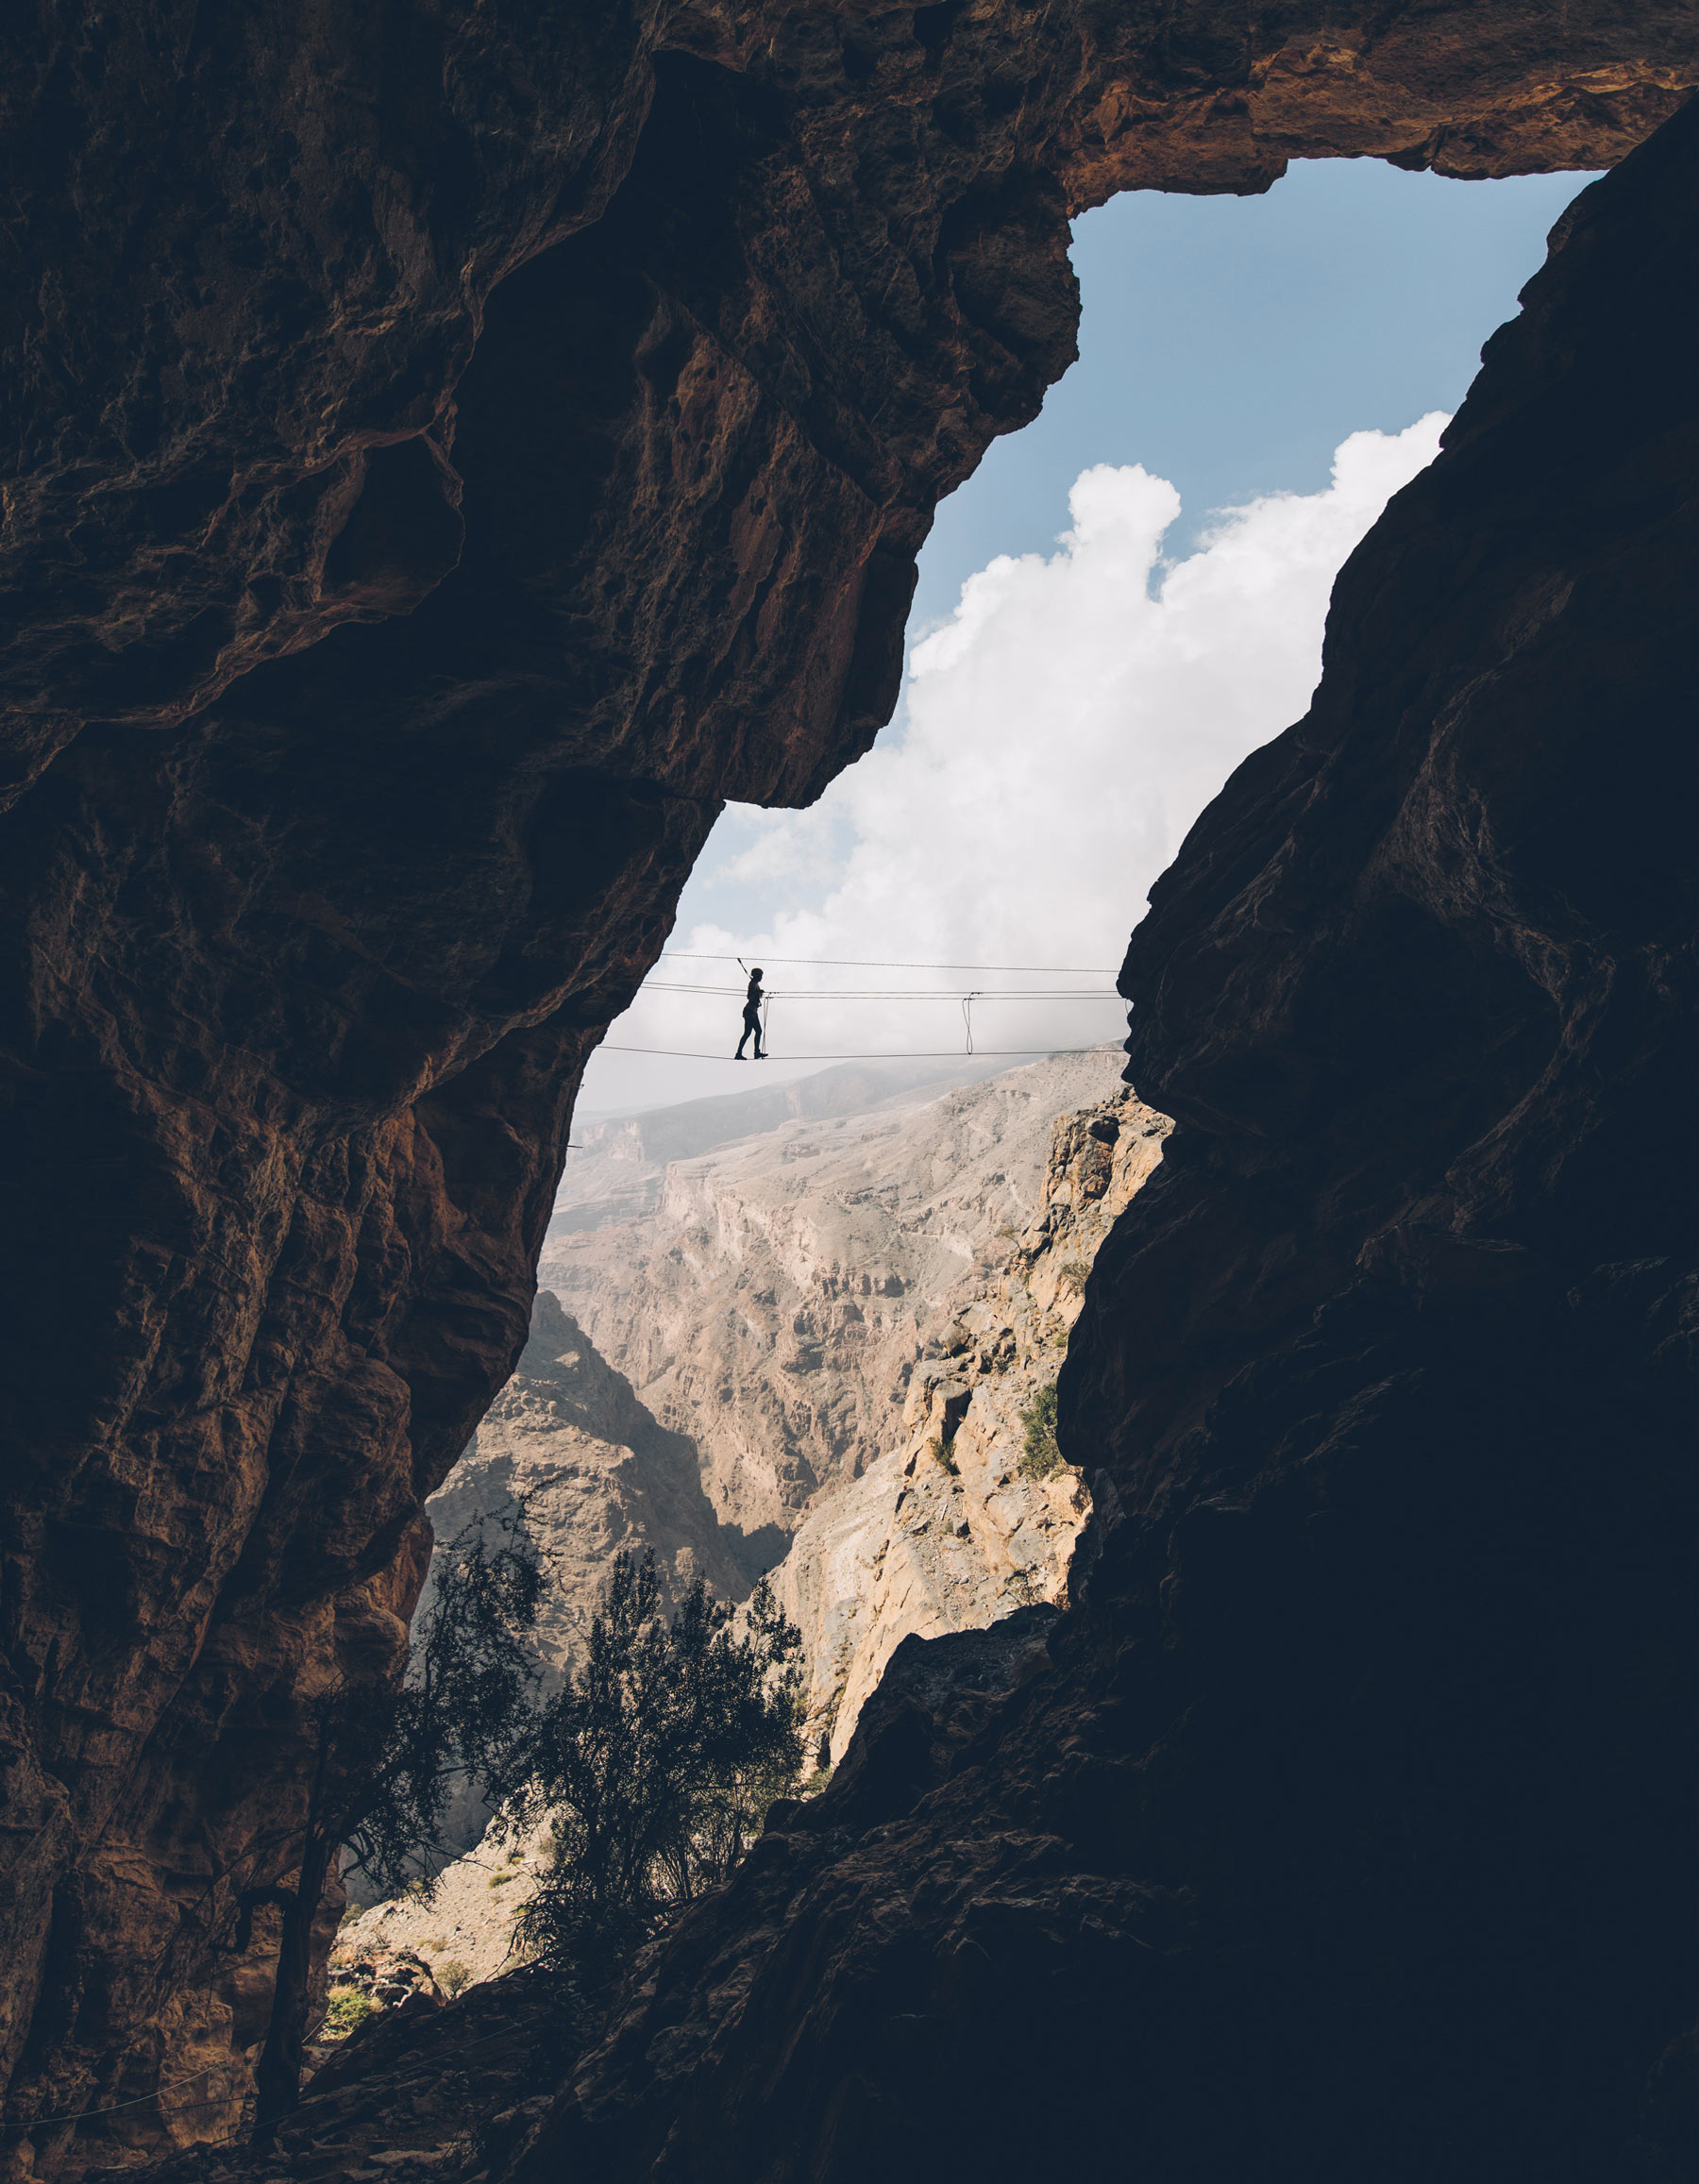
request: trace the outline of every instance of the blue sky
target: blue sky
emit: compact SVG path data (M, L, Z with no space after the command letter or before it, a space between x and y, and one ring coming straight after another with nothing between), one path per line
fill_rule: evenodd
M1416 421L1456 409L1489 337L1543 259L1545 233L1589 176L1556 176L1470 184L1360 161L1302 162L1260 199L1129 193L1077 222L1072 257L1082 283L1081 358L1028 429L996 443L976 475L943 505L924 555L909 639L917 675L877 749L802 818L734 806L722 820L684 894L673 945L900 958L922 951L983 960L984 903L995 894L1010 959L1114 964L1153 875L1232 764L1304 710L1332 573L1384 499L1432 450ZM1004 768L1011 800L1033 797L1020 767L1037 733L1048 768L1125 776L1098 861L1120 868L1066 916L1057 904L1094 853L1086 812L1051 822L1054 865L997 842L995 795ZM728 1066L604 1051L590 1066L584 1108L636 1107L734 1087L746 1078ZM954 1008L924 1012L791 1014L791 1053L934 1043ZM713 1006L653 994L610 1033L610 1045L717 1046ZM1114 1007L1077 1005L992 1034L1045 1042L1120 1035ZM1303 630L1297 648L1247 607L1292 555L1307 563L1281 613ZM1114 702L1068 696L1084 630L1095 640L1093 684L1121 687ZM1213 644L1235 664L1234 693L1176 669ZM1033 680L1057 702L1001 711L996 691ZM897 841L918 798L939 813L938 833ZM1039 663L1051 622L1071 629L1068 657ZM1076 506L1070 545L1069 493L1087 471L1099 480ZM1152 619L1133 592L1164 593L1170 611ZM1116 853L1131 833L1149 843L1145 859ZM973 818L953 830L945 815L957 804ZM1220 510L1257 508L1223 527Z
M1355 429L1400 430L1432 409L1455 411L1474 374L1486 337L1517 310L1517 293L1543 260L1545 234L1589 176L1563 175L1470 183L1363 160L1299 161L1261 198L1129 193L1076 222L1072 256L1082 290L1081 360L1052 391L1034 426L996 443L971 480L942 505L922 563L915 621L922 625L952 611L960 583L993 553L1047 549L1063 524L1066 487L1091 463L1140 463L1178 487L1186 513L1167 547L1182 551L1207 512L1273 491L1310 492L1325 483L1335 445Z

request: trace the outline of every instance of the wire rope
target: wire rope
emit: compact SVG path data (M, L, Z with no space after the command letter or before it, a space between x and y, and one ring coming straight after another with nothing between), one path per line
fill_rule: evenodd
M8 2131L26 2132L106 2116L154 2101L179 2086L203 2078L212 2071L232 2068L233 2064L221 2061L206 2065L150 2092L110 2106L74 2113L35 2118L28 2121L6 2125L0 2127ZM178 2112L193 2108L224 2105L243 2095L227 2093L198 2101L177 2104L170 2112Z
M963 1049L929 1050L816 1052L765 1056L784 1061L844 1061L866 1059L964 1059ZM1004 1058L1024 1059L1114 1051L1113 1042L1100 1042L1095 1045L1063 1049L1040 1047L1017 1050L977 1050L973 1058ZM720 1051L671 1050L605 1041L597 1050L658 1055L678 1058L733 1061L738 1058Z
M1117 989L789 989L778 986L763 989L766 998L792 1000L943 1000L973 999L1036 1000L1122 1000ZM735 998L746 989L735 985L715 985L652 980L646 981L642 990L648 994L661 993L701 996L714 999Z
M874 959L794 958L773 955L766 957L768 963L825 966L1010 972L1014 973L1080 975L1113 977L1118 974L1113 966L1019 966L964 963L918 963ZM744 959L736 955L700 951L664 949L662 955L679 960L741 963Z

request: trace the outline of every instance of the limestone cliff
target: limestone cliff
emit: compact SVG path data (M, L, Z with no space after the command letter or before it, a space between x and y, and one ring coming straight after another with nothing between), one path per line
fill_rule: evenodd
M614 1554L653 1551L666 1603L674 1603L699 1575L721 1599L742 1599L760 1571L748 1569L738 1537L719 1524L701 1482L698 1449L688 1437L659 1423L550 1293L543 1290L536 1300L530 1338L518 1365L449 1477L428 1505L439 1541L450 1538L463 1525L523 1499L529 1507L530 1534L546 1559L551 1581L536 1633L537 1651L547 1667L560 1668L580 1658L591 1611Z
M1169 1124L1123 1092L1090 1108L1056 1118L1038 1203L1023 1231L1001 1233L1002 1268L990 1267L981 1294L967 1292L911 1379L902 1416L904 1435L851 1483L829 1487L806 1515L773 1579L780 1601L804 1632L811 1740L825 1734L833 1760L841 1757L891 1655L905 1638L984 1627L1021 1606L1066 1601L1076 1540L1090 1506L1081 1473L1045 1444L1040 1402L1053 1388L1092 1263L1114 1219L1153 1170Z
M822 1477L772 1578L780 1600L803 1631L810 1750L823 1734L840 1755L888 1658L905 1637L984 1626L1018 1606L1064 1598L1074 1543L1089 1504L1078 1473L1059 1462L1034 1476L1023 1464L1024 1409L1054 1381L1090 1263L1114 1217L1153 1168L1168 1125L1123 1093L1045 1123L1052 1102L1114 1071L1108 1055L1051 1059L946 1095L886 1092L881 1072L823 1072L832 1082L698 1102L609 1126L610 1158L564 1188L552 1233L571 1238L572 1275L610 1329L647 1326L648 1344L698 1354L731 1323L725 1294L798 1277L797 1231L844 1249L845 1153L838 1124L854 1145L849 1202L884 1208L889 1228L859 1235L881 1284L894 1261L918 1265L903 1233L948 1222L969 1254L949 1253L937 1293L913 1289L889 1338L874 1313L853 1323L868 1339L817 1364L816 1416L834 1411L833 1376L847 1371L859 1390L888 1373L887 1400L871 1407L884 1444L853 1447L840 1471L816 1451ZM518 1367L429 1510L439 1540L521 1498L552 1582L535 1642L544 1673L576 1664L614 1553L655 1553L666 1606L699 1574L720 1599L742 1601L762 1571L744 1534L717 1520L713 1504L767 1431L792 1433L797 1421L775 1409L738 1403L728 1441L726 1405L691 1403L665 1374L673 1410L695 1434L663 1426L546 1289ZM366 1909L339 1937L337 1962L372 1948L414 1950L431 1967L454 1963L474 1982L506 1970L514 1914L530 1893L537 1845L513 1856L477 1847L487 1815L471 1804L452 1816L462 1857L446 1867L432 1902L373 1905L351 1879L352 1899ZM698 1144L777 1110L785 1123L741 1138L732 1153L691 1166L687 1189L672 1190L664 1168L648 1213L631 1214L648 1151ZM721 1209L720 1234L737 1238L732 1269L675 1249L708 1186ZM805 1183L790 1229L773 1229L768 1193L776 1182L788 1206L799 1168ZM833 1117L823 1140L838 1160L810 1168L814 1134L793 1127L801 1116ZM650 1265L667 1268L664 1317L642 1285ZM1031 1209L1024 1229L995 1219L1013 1205ZM811 1281L842 1282L836 1255Z
M779 1562L805 1511L824 1488L860 1472L909 1436L902 1414L914 1369L963 1305L982 1297L1006 1261L1014 1239L1042 1210L1052 1119L1113 1089L1121 1057L1110 1049L1035 1063L937 1095L923 1087L889 1096L865 1113L800 1118L666 1168L661 1201L652 1218L550 1236L540 1273L660 1421L696 1443L705 1488L720 1521L738 1530L761 1568Z
M323 9L46 0L8 11L0 91L8 277L0 285L4 773L0 793L0 1328L5 1329L0 2053L13 2122L104 2112L7 2142L8 2159L72 2170L226 2128L227 2115L167 2090L214 2056L233 2085L265 1957L238 1950L245 1901L290 1871L317 1693L394 1672L428 1545L421 1513L520 1352L583 1058L656 958L683 878L724 797L802 801L867 744L891 708L917 551L939 498L1036 408L1074 348L1067 216L1118 188L1260 189L1290 156L1371 153L1462 175L1612 162L1648 136L1699 77L1693 11L1675 0L1280 7L1013 6L421 5ZM1438 575L1393 598L1376 662L1444 651ZM1478 844L1474 788L1438 764L1426 784L1433 836ZM1600 537L1640 523L1672 472L1661 452L1591 514ZM1459 516L1445 556L1487 600L1496 546ZM1482 930L1542 933L1541 911L1479 898ZM1533 489L1479 519L1520 536L1549 518ZM1358 1008L1355 989L1302 1015L1304 1040ZM1546 627L1531 571L1505 626ZM1556 867L1588 854L1556 818L1542 838ZM1560 445L1605 462L1588 417ZM1342 872L1364 819L1338 818Z

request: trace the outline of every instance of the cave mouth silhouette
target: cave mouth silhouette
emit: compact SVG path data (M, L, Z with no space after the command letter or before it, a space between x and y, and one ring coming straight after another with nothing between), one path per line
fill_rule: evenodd
M1183 25L1070 7L1018 16L991 4L884 18L626 16L491 25L454 6L384 25L355 12L274 32L145 7L84 35L20 10L7 133L18 275L8 286L5 786L0 793L8 2151L66 2176L237 2124L273 1938L243 1909L286 1875L319 1691L397 1661L428 1553L422 1498L446 1474L527 1338L534 1274L586 1056L663 946L684 876L724 799L804 802L868 746L897 691L916 555L935 503L1034 413L1074 344L1071 210L1129 186L1233 190L1298 153L1607 169L1440 475L1432 473L1337 602L1331 678L1303 732L1253 760L1166 882L1130 968L1141 1089L1180 1117L1193 1146L1115 1250L1061 1399L1129 1522L1100 1563L1104 1620L1001 1667L895 1688L832 1810L907 1907L892 1957L828 1845L776 1833L722 1914L776 1940L772 1974L820 1942L779 2082L759 1980L710 2007L681 1959L656 1968L667 2038L610 2050L597 2099L539 2118L536 2159L564 2146L626 2176L668 2144L722 2175L902 2166L938 2148L926 2057L951 2069L970 2133L1005 2112L996 2033L1037 1989L1046 2033L1140 2079L1140 2142L1251 2170L1348 2087L1268 2058L1358 2058L1389 2072L1419 2127L1379 2163L1389 2176L1461 2129L1463 2093L1496 2069L1497 2124L1449 2174L1516 2151L1558 2178L1600 2173L1689 1991L1648 1918L1678 1930L1687 1869L1665 1853L1687 1738L1662 1664L1681 1658L1669 1119L1691 1078L1677 994L1675 767L1648 724L1685 718L1691 132L1678 109L1699 76L1686 12L1576 5L1530 30L1494 6L1250 30L1205 7ZM1507 2032L1472 2062L1440 2008L1373 2053L1329 2015L1340 1962L1405 2024L1388 1962L1358 1945L1329 1876L1380 1895L1385 1822L1421 1621L1388 1517L1408 1481L1410 1535L1441 1552L1454 1636L1505 1569L1526 1573L1516 1519L1531 1498L1551 1549L1515 1600L1554 1615L1550 1571L1569 1571L1590 1657L1560 1644L1600 1775L1631 1785L1640 1828L1607 1803L1564 1806L1551 1683L1479 1685L1549 1795L1516 1806L1527 1842L1489 1844L1450 1898L1421 1859L1429 1966L1489 1870L1518 1878L1491 1974ZM1258 1659L1304 1663L1306 1631L1364 1667L1362 1776L1333 1780L1359 1833L1317 1828L1300 1991L1281 1993L1258 1953L1283 1877L1209 1822L1275 1791L1289 1817L1309 1794L1222 1659L1238 1600L1262 1604ZM1435 1523L1415 1485L1443 1435L1417 1392L1400 1406L1351 1377L1476 1389L1469 1440L1445 1441L1466 1522ZM1385 963L1423 998L1427 1039L1374 1049L1341 1030ZM1598 1881L1572 1957L1551 1955L1530 1905L1567 1900L1575 1859ZM1550 1081L1468 1127L1525 1064L1558 1010ZM1205 1746L1159 1752L1170 1699L1187 1690ZM964 1923L930 1926L902 1890L916 1875ZM181 2080L218 2073L192 2123L168 2106ZM1037 2159L1031 2113L989 2158ZM1631 1477L1600 1522L1606 1449Z

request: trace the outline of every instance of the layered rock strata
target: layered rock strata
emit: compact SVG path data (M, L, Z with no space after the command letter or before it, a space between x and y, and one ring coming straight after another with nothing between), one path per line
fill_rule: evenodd
M1091 1506L1081 1473L1047 1443L1043 1402L1052 1392L1091 1265L1115 1218L1154 1169L1169 1124L1127 1093L1055 1121L1040 1208L1021 1235L1009 1236L1006 1265L979 1296L965 1297L950 1326L912 1375L902 1416L905 1436L851 1482L828 1490L806 1515L772 1581L780 1602L803 1633L810 1744L839 1760L890 1658L904 1639L984 1627L1022 1606L1065 1601L1076 1541Z
M1059 1462L1035 1474L1024 1459L1024 1411L1054 1380L1090 1262L1115 1216L1154 1167L1167 1124L1122 1093L1050 1123L1048 1165L1035 1158L1051 1105L1112 1070L1109 1055L1054 1058L926 1101L900 1093L856 1109L881 1084L840 1071L830 1084L703 1101L612 1128L614 1177L642 1176L629 1148L695 1144L769 1111L831 1117L822 1130L770 1129L689 1168L686 1187L633 1220L609 1218L633 1193L596 1172L564 1187L552 1230L574 1238L576 1285L588 1295L623 1281L599 1316L609 1327L646 1326L646 1348L700 1355L741 1320L727 1299L788 1281L841 1287L841 1218L854 1208L865 1269L907 1300L889 1328L871 1312L850 1322L866 1339L814 1365L820 1382L890 1380L872 1414L882 1442L852 1448L844 1476L815 1450L823 1478L771 1579L781 1604L802 1630L808 1750L841 1754L887 1660L905 1637L984 1626L1018 1606L1061 1598L1087 1501L1078 1472ZM526 1352L429 1511L440 1543L520 1502L551 1581L532 1642L545 1683L580 1662L614 1553L654 1554L666 1613L699 1576L720 1600L742 1603L764 1569L759 1547L714 1513L749 1450L795 1424L748 1401L749 1368L770 1368L771 1336L720 1364L713 1383L744 1367L738 1402L689 1400L690 1377L665 1376L672 1410L695 1434L663 1426L547 1290L539 1293ZM533 1890L547 1831L520 1845L480 1845L488 1811L470 1797L450 1812L449 1861L430 1901L373 1902L355 1874L331 1971L353 1951L410 1949L477 1982L511 1968L514 1918ZM707 1187L720 1203L731 1265L697 1253L689 1281L676 1242ZM934 1288L919 1280L941 1218L953 1244L934 1257ZM656 1265L666 1274L660 1325L643 1278ZM998 1217L1014 1206L1032 1209L1023 1233ZM603 1233L586 1238L577 1217L595 1214ZM870 1200L885 1218L883 1235L867 1228ZM789 1219L772 1221L774 1182Z
M9 277L0 287L7 700L0 893L6 1479L0 2051L14 2119L123 2111L125 2125L43 2125L17 2159L63 2167L225 2128L213 2109L149 2099L205 2052L236 2057L238 2005L265 1964L238 1946L252 1898L290 1872L315 1698L335 1682L393 1675L428 1546L420 1512L519 1353L582 1060L652 961L719 798L804 799L866 746L891 707L916 553L935 505L998 434L1028 420L1073 351L1067 214L1121 187L1262 188L1288 156L1371 152L1464 175L1610 162L1674 109L1699 75L1691 9L1579 0L1554 14L1497 5L1186 11L966 4L900 10L710 7L190 10L14 9L0 86Z
M777 1565L816 1499L913 1437L903 1411L917 1363L950 1337L958 1312L984 1301L1001 1276L1023 1229L1043 1214L1053 1123L1059 1112L1099 1101L1117 1085L1120 1056L1110 1049L1034 1063L936 1095L924 1087L890 1096L859 1114L804 1117L666 1168L659 1206L648 1218L550 1235L541 1273L659 1421L694 1442L710 1503L759 1570Z
M702 1482L699 1452L687 1436L660 1424L549 1291L536 1299L530 1338L517 1367L447 1480L427 1506L440 1542L449 1540L464 1526L525 1503L530 1535L545 1560L550 1580L533 1639L545 1671L574 1665L581 1658L591 1618L613 1555L623 1551L655 1554L664 1605L670 1608L699 1576L720 1599L742 1600L761 1571L747 1567L741 1537L718 1522Z
M1087 2173L1345 2180L1670 2184L1691 2165L1696 1871L1694 1356L1699 1307L1690 1126L1699 1001L1691 835L1699 514L1699 106L1576 201L1429 469L1396 497L1338 580L1312 712L1239 770L1190 834L1127 956L1133 1075L1177 1120L1162 1163L1100 1252L1061 1385L1061 1446L1086 1464L1100 1521L1085 1605L1051 1625L989 1711L945 1638L870 1707L832 1788L778 1823L725 1893L678 1931L515 2172L607 2179L1031 2177L1051 2166L1066 2083L1068 2164Z
M659 1211L667 1166L675 1160L694 1158L737 1139L769 1133L789 1121L865 1114L888 1102L897 1107L911 1091L926 1099L948 1084L967 1083L997 1073L997 1065L965 1059L842 1064L795 1080L626 1115L574 1118L573 1152L547 1233L546 1254L565 1236L611 1223L637 1220Z

